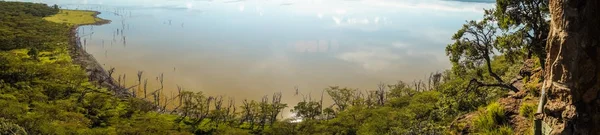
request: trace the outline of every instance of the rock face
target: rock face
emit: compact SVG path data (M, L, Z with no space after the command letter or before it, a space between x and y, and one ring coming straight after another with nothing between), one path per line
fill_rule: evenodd
M600 134L600 101L598 97L600 87L600 0L550 0L551 26L548 40L547 49L548 54L546 60L544 81L544 85L548 88L547 103L544 108L544 116L543 120L545 127L551 127L550 134Z

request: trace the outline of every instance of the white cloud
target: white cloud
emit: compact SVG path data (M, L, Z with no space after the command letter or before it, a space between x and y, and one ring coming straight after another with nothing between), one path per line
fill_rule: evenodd
M366 48L368 47L363 47L361 48L360 48L355 51L342 53L336 56L339 59L349 62L351 62L359 64L363 68L368 71L379 71L388 68L393 65L392 61L397 60L401 58L399 55L393 53L388 49L376 47Z
M340 18L336 16L332 16L332 20L338 25L342 24L341 23L341 18Z
M334 12L338 14L345 14L347 11L344 9L336 9Z
M396 43L392 43L392 46L396 48L400 48L401 49L409 47L409 45L405 43L399 42L394 42Z
M243 12L245 8L244 5L239 5L239 7L238 7L240 12Z
M186 3L186 8L188 9L192 9L193 8L193 4L191 3Z
M364 0L362 4L372 5L380 7L393 7L408 10L430 11L431 10L449 12L469 12L482 13L484 8L491 8L492 4L486 3L470 3L466 4L464 3L451 1L429 0L404 0L400 1L382 0Z

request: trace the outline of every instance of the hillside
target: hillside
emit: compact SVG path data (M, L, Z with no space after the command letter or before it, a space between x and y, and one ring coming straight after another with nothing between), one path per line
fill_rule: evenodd
M80 66L73 63L72 58L69 54L69 48L76 45L70 45L69 41L72 27L84 24L94 23L99 19L91 20L86 19L94 19L93 12L73 11L62 11L56 7L49 7L43 4L12 2L0 2L0 107L0 134L151 134L186 134L171 128L174 124L169 124L176 116L164 115L152 111L152 105L144 101L130 98L118 98L110 91L105 88L98 87L93 83L89 82L87 76ZM69 24L55 23L44 20L43 17L66 13L72 14L81 14L81 17L68 17L60 20ZM75 18L79 18L87 20L70 20Z

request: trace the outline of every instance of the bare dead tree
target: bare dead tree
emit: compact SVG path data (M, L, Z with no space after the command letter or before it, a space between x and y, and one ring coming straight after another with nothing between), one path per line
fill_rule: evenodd
M364 95L361 91L357 90L356 90L353 98L351 102L352 106L358 106L362 104L364 103L362 102L358 102L363 99L364 99Z
M442 79L442 75L444 74L437 72L432 76L432 80L434 88L436 89L438 88L440 84Z
M118 81L116 82L118 82L118 86L121 87L121 77L123 76L119 75L118 77Z
M322 90L322 91L319 103L320 112L323 112L323 99L325 91L326 90Z
M123 85L121 86L126 87L126 74L123 74Z
M179 105L173 110L177 110L179 107L183 105L183 100L181 96L183 88L181 86L177 85L178 93L177 97L179 98Z
M217 127L219 126L218 122L221 122L222 118L223 119L225 112L224 113L222 109L223 101L223 97L221 96L218 96L214 97L214 105L215 109L213 110L212 119L216 121L217 123Z
M160 94L161 94L164 87L164 83L163 85L164 79L164 75L165 74L161 73L158 78L161 86L158 90L155 90L155 92L153 92L155 96L155 100L157 104L158 102L157 106L160 106Z
M183 94L182 96L183 87L182 87L178 85L177 84L178 94L174 96L172 95L174 101L177 98L179 102L177 106L172 110L174 111L171 111L171 115L172 114L178 111L180 107L184 106L183 105Z
M247 99L244 99L242 102L242 106L241 106L243 110L242 119L240 120L240 124L241 123L245 122L249 120L250 113L249 109L250 111L250 107L248 102Z
M428 78L427 77L428 82L427 86L429 87L426 89L431 89L432 88L432 84L433 80L432 82L433 74L435 73L431 72Z
M143 90L144 92L144 99L148 98L147 97L147 87L148 79L145 79L144 82Z
M377 97L377 103L379 106L383 106L385 103L386 98L385 96L387 92L386 91L386 85L382 82L378 84L376 93L375 93Z
M224 124L225 122L229 122L231 117L232 120L235 116L236 112L235 99L230 97L228 101L228 106L225 111L225 117L223 119ZM227 123L230 125L231 125L231 123Z
M295 95L293 96L297 96L299 94L299 90L298 86L294 86L295 91Z
M165 112L168 105L170 101L173 101L169 99L168 96L164 95L164 100L165 98L164 103L160 112Z
M370 108L374 106L374 105L378 105L379 102L374 100L378 98L377 97L378 91L377 90L373 91L365 90L365 93L367 93L366 100L365 98L365 103L368 109L369 108ZM373 102L377 102L377 103L376 103Z
M210 106L211 102L214 98L212 97L208 97L205 102L201 101L204 99L200 97L201 98L196 98L198 104L202 104L201 105L199 109L200 112L197 112L196 115L197 120L193 122L193 125L197 125L205 118L209 115L210 110Z
M223 97L221 96L218 96L214 97L214 102L215 110L221 110L222 108Z
M143 71L138 71L137 75L138 81L138 89L133 92L134 97L137 97L137 91L141 90L141 80L143 73Z
M164 80L164 75L162 72L159 76L160 85L161 85L160 91L162 92L162 91L164 87L164 82L163 84Z
M159 106L160 105L159 101L159 97L157 93L159 91L155 91L151 93L153 95L153 99L155 106Z

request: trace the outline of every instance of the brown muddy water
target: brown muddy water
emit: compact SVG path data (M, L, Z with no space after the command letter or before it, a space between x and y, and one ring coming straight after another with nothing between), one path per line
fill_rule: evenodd
M313 99L319 98L323 89L332 86L355 88L362 90L374 90L380 82L390 84L400 81L412 82L416 80L423 79L431 73L449 68L449 63L444 51L445 46L450 42L451 35L467 20L478 20L482 14L482 9L492 7L486 3L471 3L451 1L424 0L373 0L351 1L337 0L289 1L260 1L256 0L236 1L182 1L160 0L145 1L137 0L99 0L95 1L79 0L51 0L43 2L51 4L57 3L64 8L95 10L102 12L99 17L112 20L111 24L99 26L86 26L79 29L82 42L86 44L86 50L96 58L106 69L115 68L114 77L124 76L127 87L137 84L137 71L144 71L143 78L148 80L149 90L158 89L158 76L164 73L165 95L171 97L177 94L177 85L189 91L201 91L208 95L235 98L238 102L244 99L259 100L264 96L279 92L283 94L282 101L292 107L299 101L303 100L302 95L312 95ZM326 103L331 100L325 96ZM301 95L296 95L297 88Z

